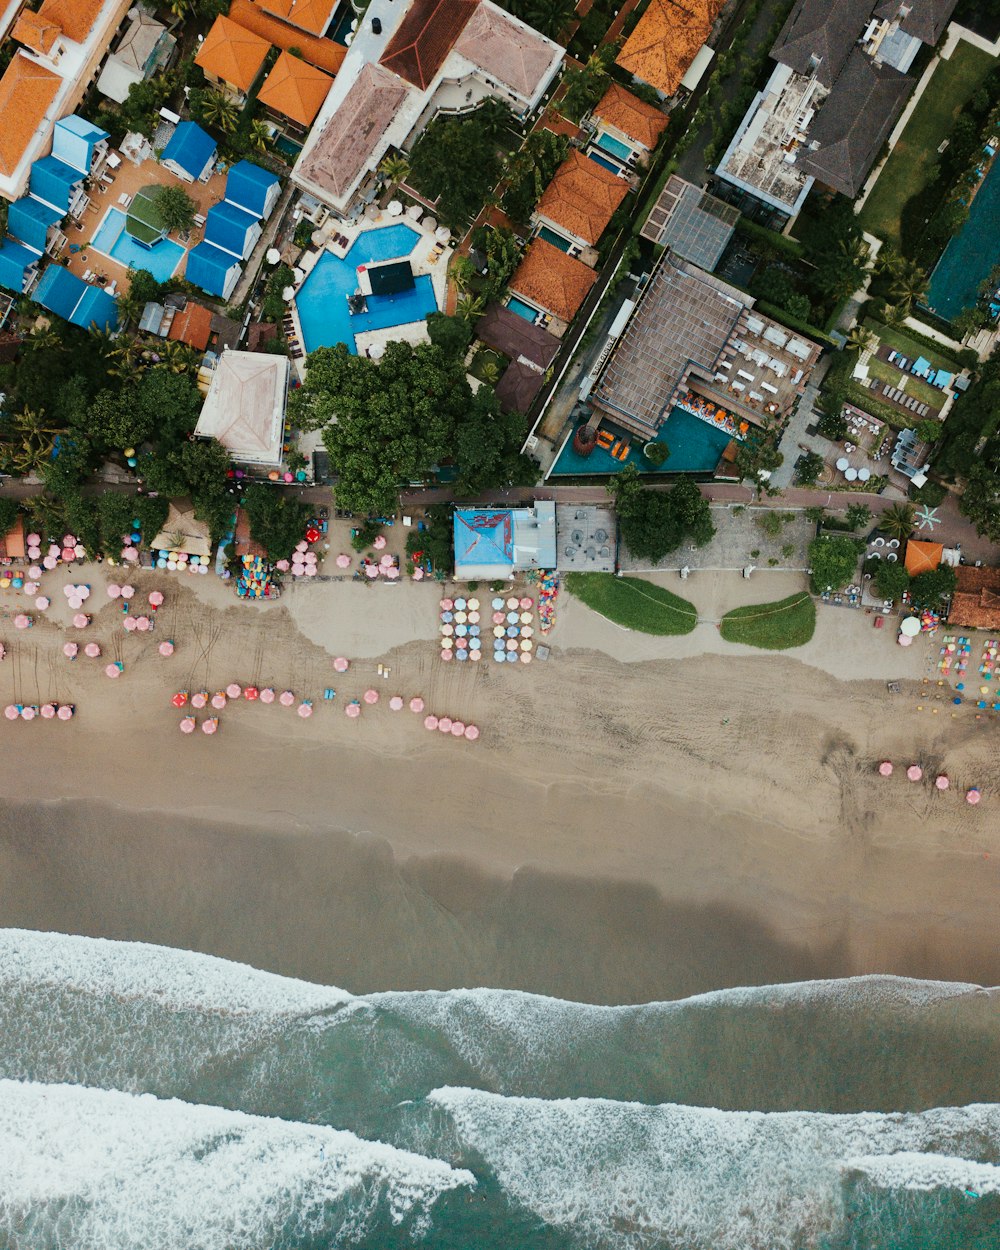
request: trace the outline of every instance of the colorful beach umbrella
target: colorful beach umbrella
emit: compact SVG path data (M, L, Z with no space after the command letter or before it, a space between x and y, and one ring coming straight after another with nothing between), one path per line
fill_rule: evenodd
M432 714L426 716L423 723L426 730L436 730L439 725L439 721L437 717Z
M95 642L88 642L84 649L86 656L90 658L98 658L101 654L101 647Z
M27 705L22 708L21 715L22 719L29 721L35 718L37 714L35 708L29 705Z
M452 722L451 717L445 716L438 719L438 728L441 733L450 733Z
M74 642L67 642L63 647L63 654L68 658L75 659L79 650L78 645Z
M161 656L166 658L173 655L175 648L174 643L168 639L159 644L158 651Z
M56 709L54 705L50 703L45 703L40 708L40 715L45 719L53 719L56 715Z
M107 677L111 679L116 679L121 676L122 668L118 663L113 663L106 666L105 671Z
M126 616L123 621L123 627L125 631L131 633L136 631L138 627L136 618L131 616Z
M19 708L15 705L12 704L5 707L4 714L7 719L12 721L18 719L20 715Z
M75 715L75 708L69 705L63 704L57 708L57 717L62 721L68 721Z
M470 724L465 727L464 736L468 741L475 741L479 736L480 732L478 728L475 724Z
M216 710L222 710L227 704L227 699L225 693L221 691L218 691L212 696L211 703Z
M980 790L974 787L968 790L966 794L966 800L968 804L975 805L979 803L981 798Z
M425 704L423 699L418 696L414 696L409 703L409 707L412 712L418 714L424 711Z
M359 717L361 712L361 708L357 701L352 701L345 706L345 713L348 717L353 719Z
M294 693L290 690L285 689L279 697L280 704L284 706L291 706L295 701Z
M379 694L375 689L371 689L366 690L363 697L366 704L373 705L377 703L379 699Z
M90 623L90 617L82 613L77 613L72 619L72 624L77 628L86 628Z
M217 717L213 717L204 721L202 725L202 732L207 735L213 735L217 730L219 721Z
M242 693L242 688L238 683L232 682L226 688L226 695L231 699L238 699Z
M950 785L950 780L947 775L941 774L936 777L935 782L935 786L940 792L948 789Z
M907 768L907 778L912 782L920 781L924 773L920 766L913 764Z
M302 718L307 718L311 716L313 709L311 701L303 701L297 709L298 716Z
M171 697L171 703L178 708L185 706L188 701L188 691L178 691Z
M180 731L186 734L189 734L193 732L196 726L196 721L194 717L186 716L179 723Z
M336 562L337 566L343 569L350 567L351 561L351 557L344 553L340 553L336 558Z
M881 762L878 767L878 770L881 776L888 777L892 775L893 771L893 766L891 762L886 760Z
M373 548L380 551L386 547L386 539L384 535L378 534L373 541Z
M30 616L24 613L20 613L15 616L14 621L15 628L22 630L28 628L32 623Z
M206 691L199 691L192 695L190 701L192 706L198 709L202 709L208 704L208 696Z
M274 702L275 698L275 692L273 688L263 688L260 692L260 701L265 704L270 704Z
M41 611L47 610L50 605L50 599L46 596L38 596L35 601L36 608Z
M343 673L347 671L349 667L349 662L345 657L339 656L333 660L333 666L336 672Z

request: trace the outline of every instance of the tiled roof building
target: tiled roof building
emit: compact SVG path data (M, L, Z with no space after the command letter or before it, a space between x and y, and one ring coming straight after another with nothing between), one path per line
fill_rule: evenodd
M325 34L329 25L338 0L257 0L259 6L267 12L288 23L312 34L320 36Z
M682 79L711 33L714 22L722 6L721 0L688 0L684 4L674 0L652 0L619 54L617 63L638 79L651 85L664 96L673 96L680 87Z
M4 119L0 131L0 172L6 175L13 174L60 88L61 79L51 71L29 59L24 53L19 51L15 54L0 81L0 118Z
M250 0L230 0L229 18L276 47L286 50L297 49L304 60L330 74L336 74L342 65L347 50L340 44L329 38L315 36L273 16Z
M626 182L576 150L572 150L563 164L559 167L536 207L536 216L549 220L589 246L595 245L628 192Z
M619 84L612 82L605 94L593 110L593 117L620 132L649 150L654 149L669 120L663 112L635 96Z
M428 88L475 11L477 0L414 0L380 59L380 63L420 90Z
M260 72L270 47L267 40L249 31L228 17L220 15L216 19L195 57L195 61L207 75L229 84L241 92L249 91Z
M512 88L522 97L529 98L535 93L537 85L549 66L552 54L551 45L535 32L519 23L501 9L479 3L455 44L454 50L491 77Z
M282 52L278 58L258 94L260 103L305 128L311 126L332 85L332 78L320 70L287 52Z
M510 282L510 289L566 322L572 321L596 279L597 273L582 262L570 256L557 247L540 238L535 238L530 244Z

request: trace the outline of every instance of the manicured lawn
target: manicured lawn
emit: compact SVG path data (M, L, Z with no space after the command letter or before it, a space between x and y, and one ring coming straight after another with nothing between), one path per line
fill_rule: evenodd
M919 401L928 404L935 413L942 407L945 399L945 393L911 374L902 372L886 362L874 356L868 360L869 374L915 398Z
M908 334L905 329L899 329L887 326L873 318L865 318L863 325L876 334L883 343L896 350L901 352L911 360L921 356L928 360L935 369L941 369L953 373L959 372L961 367L957 360L942 347L935 349Z
M599 614L628 629L655 635L682 635L692 632L697 621L697 611L691 603L645 580L631 577L618 578L608 573L569 573L565 579L566 589Z
M780 601L751 605L733 610L722 619L719 632L724 640L765 649L783 650L804 645L812 638L815 628L816 612L815 603L808 593L800 592Z
M930 172L937 158L937 148L948 136L963 107L996 63L990 55L961 40L948 61L940 61L927 88L917 104L898 143L894 148L860 214L860 221L864 229L898 246L901 208L928 183Z

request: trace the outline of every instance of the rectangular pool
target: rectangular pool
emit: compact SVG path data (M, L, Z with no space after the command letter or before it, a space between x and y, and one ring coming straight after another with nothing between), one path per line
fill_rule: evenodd
M514 296L510 296L507 306L510 310L528 321L534 323L539 314L535 308Z
M173 276L186 253L185 247L169 239L163 239L150 248L146 248L130 237L125 230L125 213L115 207L109 209L88 246L95 251L107 256L125 267L148 270L158 282L164 282Z
M951 239L931 275L926 298L927 306L940 317L950 320L963 310L976 304L979 286L989 275L998 258L997 240L1000 235L1000 159L995 159L972 202L968 217L959 234Z
M568 253L571 246L569 242L560 235L543 225L538 232L538 237L558 248L562 251Z
M603 156L593 151L587 151L588 158L613 173L617 175L621 167L617 164Z
M589 456L580 456L573 448L571 437L557 459L550 476L610 475L618 473L628 466L634 466L640 473L687 472L710 473L714 471L725 448L731 440L730 435L679 408L673 408L655 439L668 445L671 454L660 468L654 468L641 452L645 441L624 431L608 418L601 421L599 429L612 437L612 448L605 448L598 445ZM629 451L624 460L610 454L617 443L629 443Z
M602 132L594 140L596 145L623 161L627 160L633 153L630 147L609 134Z

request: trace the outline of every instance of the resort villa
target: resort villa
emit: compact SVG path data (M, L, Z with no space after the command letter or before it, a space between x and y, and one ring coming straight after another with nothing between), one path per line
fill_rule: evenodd
M327 74L288 52L281 52L258 93L257 99L266 109L269 115L285 129L303 135L311 128L333 84L333 79Z
M592 251L629 190L628 182L574 148L556 172L535 208L531 221L534 231L546 241L573 256L583 256L592 262L596 257Z
M597 278L596 271L543 238L536 237L530 243L509 284L512 295L508 305L511 311L526 320L536 323L560 338L577 312Z
M957 0L841 0L834 6L826 0L798 0L770 52L777 64L769 80L752 103L715 172L721 180L789 218L797 215L814 183L855 199L916 82L908 72L921 46L938 43Z
M176 127L162 153L161 165L183 181L191 183L205 181L211 175L217 152L215 141L200 127L192 121L182 121Z
M296 165L293 178L302 189L345 218L357 215L364 201L374 198L374 175L380 161L392 149L408 151L438 110L459 112L471 109L487 98L500 98L518 117L526 117L539 104L562 62L563 49L488 0L372 0L352 39L351 45Z
M509 362L496 387L496 396L502 408L507 411L527 412L544 383L546 371L551 365L559 350L559 340L546 330L500 304L491 302L476 325L476 338L493 350L508 358Z
M617 83L613 82L592 111L589 124L593 127L592 141L603 157L631 166L645 166L668 124L668 119L664 113L636 96Z
M453 521L456 580L511 580L517 572L556 568L556 505L550 501L536 501L531 508L461 508L455 510Z
M218 440L236 464L274 471L282 464L286 408L290 370L287 356L227 350L219 357L195 431L195 437Z
M120 104L126 101L130 87L148 79L168 66L176 46L176 41L163 24L142 9L133 9L129 23L117 46L105 62L97 82L97 88L104 96Z
M674 97L681 89L694 90L713 56L706 45L723 5L723 0L652 0L619 53L617 64L630 73L634 78L651 86L665 98Z
M195 55L195 63L201 68L209 82L241 105L260 77L270 48L268 41L225 16L219 15Z
M242 273L242 262L249 258L262 232L262 221L269 217L280 195L280 184L277 176L244 159L228 170L223 200L211 207L206 215L204 237L188 255L186 279L209 293L228 300Z

